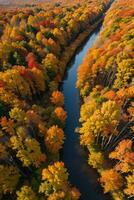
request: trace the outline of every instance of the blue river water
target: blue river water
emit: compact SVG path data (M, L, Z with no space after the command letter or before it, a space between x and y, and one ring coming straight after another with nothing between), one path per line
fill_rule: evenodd
M102 27L102 25L100 25L96 30L91 33L87 39L77 51L71 62L68 64L67 69L63 82L61 86L61 91L63 92L65 100L65 104L64 107L67 112L68 116L66 122L65 133L65 137L66 137L63 149L61 154L61 159L65 164L67 168L70 175L69 176L69 181L79 189L81 193L81 200L110 200L109 196L104 195L102 190L98 183L98 176L95 170L91 168L90 167L87 163L87 158L88 160L87 154L84 149L80 146L79 135L80 134L75 133L75 128L79 126L80 99L79 92L80 91L76 88L77 72L78 66L81 64L83 59L86 54L88 49L92 46L96 39Z

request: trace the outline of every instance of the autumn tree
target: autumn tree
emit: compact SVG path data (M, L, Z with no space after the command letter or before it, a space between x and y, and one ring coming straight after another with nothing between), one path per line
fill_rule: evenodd
M100 182L104 188L104 192L106 193L112 191L110 192L114 192L120 190L123 185L123 180L121 176L118 172L113 169L108 169L110 170L105 170L101 172L101 175Z
M89 157L88 161L89 165L90 165L94 168L100 171L101 169L102 167L103 169L104 161L104 157L102 153L100 152L91 151L89 155Z
M36 194L32 189L32 188L28 186L24 186L20 189L21 190L16 192L17 194L17 200L34 200L32 199L37 200L38 200L38 198Z
M111 152L109 156L110 158L118 160L118 162L115 167L116 169L117 170L123 172L121 173L131 172L134 168L134 152L132 150L132 140L126 139L127 140L122 140L115 149L115 151Z
M62 147L64 139L64 134L63 130L56 125L53 126L49 128L45 137L45 143L49 151L53 153L57 153Z
M56 162L52 165L49 165L47 169L43 169L42 174L42 181L43 181L40 186L39 191L41 193L45 193L46 197L47 195L49 200L50 200L62 198L68 198L74 200L78 200L80 196L80 195L79 191L75 188L71 188L69 185L68 180L68 174L67 170L64 166L64 163L60 162Z
M58 60L54 54L50 53L48 53L46 57L44 57L46 58L42 60L43 68L45 68L47 71L47 73L51 80L52 79L56 76L56 75L58 71Z
M16 189L20 176L19 171L15 166L11 165L0 165L0 184L1 182L0 190L0 194L13 193Z
M35 139L26 138L24 142L23 143L23 138L18 137L16 136L12 136L10 140L11 142L12 149L17 151L17 152L16 156L22 161L23 165L29 167L27 166L34 165L36 167L38 167L38 164L41 164L39 163L38 162L39 158L42 157L42 158L41 162L44 162L46 157L42 153L40 147L39 142Z
M60 91L56 90L58 91L54 91L51 96L51 102L55 104L57 106L62 106L64 103L64 96L63 95Z
M54 111L55 116L60 120L63 122L66 120L67 114L62 107L56 107Z
M126 178L127 182L127 187L124 191L127 196L131 198L134 196L134 171L132 174L127 176Z
M39 66L39 65L35 56L33 53L29 53L26 58L26 60L28 63L28 67L31 68L38 68Z

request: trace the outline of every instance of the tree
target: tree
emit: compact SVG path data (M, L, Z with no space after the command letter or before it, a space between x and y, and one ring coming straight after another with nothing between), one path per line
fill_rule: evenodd
M11 91L8 90L8 92L5 88L1 87L0 90L0 98L2 102L5 102L3 103L10 105L8 106L12 108L13 107L17 107L22 109L26 106L26 102L23 100L18 98L17 95L16 95Z
M16 188L19 180L20 175L18 170L15 166L11 165L0 165L0 191L1 194L12 193L14 191L15 191Z
M63 130L56 125L55 127L55 125L49 128L45 137L45 143L49 151L53 153L58 153L58 152L62 147L64 139L64 134Z
M95 101L96 100L91 100L87 102L86 102L81 106L80 115L80 122L83 122L88 120L88 117L89 119L94 112L96 108L97 110L97 105Z
M89 155L88 164L92 166L94 168L98 170L101 170L99 169L103 168L104 162L104 157L102 153L101 152L91 151Z
M44 92L46 88L46 86L45 79L46 79L45 75L44 75L42 70L41 70L36 67L35 67L31 69L32 75L35 85L36 89L36 93L40 91L40 92Z
M127 187L124 191L127 196L131 198L132 197L134 196L134 171L132 174L127 176L126 178L127 182Z
M43 66L45 70L46 68L47 72L47 73L51 80L52 78L52 81L55 77L58 71L58 62L59 62L55 55L51 53L48 53L46 57L44 57L46 58L42 60Z
M109 156L110 158L118 160L118 162L115 166L116 170L117 170L123 173L129 172L133 171L134 167L134 152L132 152L132 140L128 139L124 140L122 140L115 149L115 151L111 152Z
M7 119L5 116L1 118L0 123L2 130L4 130L6 134L7 133L10 135L14 135L15 132L14 127L15 126L14 122L11 118Z
M124 86L127 86L128 82L131 78L132 77L133 69L134 60L129 58L130 59L122 59L122 60L117 62L118 66L117 71L118 69L117 73L116 77L117 77L114 83L114 87L116 88L120 88Z
M17 200L38 200L38 198L36 194L32 189L32 188L28 186L24 186L20 189L21 190L16 192L17 196Z
M20 21L19 16L17 15L13 15L10 21L10 24L13 26L18 26Z
M17 136L12 136L10 139L12 149L16 151L16 156L22 161L23 165L23 166L30 167L28 166L32 165L38 168L41 163L45 161L46 157L44 153L43 155L40 148L40 146L39 142L35 139L34 138L30 139L31 138L25 138L25 134L23 137Z
M64 163L62 162L56 162L52 165L49 165L48 168L44 169L43 168L42 175L42 179L43 181L40 186L39 191L41 193L45 193L45 194L48 198L46 199L50 200L61 199L65 199L78 200L80 196L80 193L77 188L73 187L70 187L69 183L68 182L68 174L67 170L64 166Z
M95 140L95 136L91 130L90 131L90 126L88 122L88 119L87 122L83 123L83 125L80 129L79 134L80 132L80 144L82 145L89 146L89 147L94 144Z
M67 39L65 34L64 31L57 28L56 27L53 31L54 36L57 38L61 45L65 46L66 44L66 39Z
M110 101L103 102L103 100L101 105L99 101L100 106L92 107L91 104L88 103L89 106L85 109L90 109L87 115L88 115L88 119L83 123L81 128L80 129L80 133L82 134L80 140L81 138L81 144L91 145L95 141L95 137L96 138L102 137L104 139L109 138L111 134L117 135L115 134L119 133L117 132L115 126L116 128L118 124L120 119L121 119L121 110L119 106L117 105L115 101L114 101L108 100ZM82 118L82 119L86 119L83 116L84 111L82 114ZM103 141L102 143L102 148L103 146ZM91 117L90 115L91 113ZM98 99L97 100L98 102ZM83 112L83 109L82 110Z
M12 109L11 110L9 113L11 119L13 119L16 123L19 122L17 123L22 123L24 120L25 116L25 112L23 110L16 107L15 107Z
M104 188L104 191L105 193L110 192L114 192L120 190L123 185L123 180L121 176L118 172L113 169L107 169L109 170L105 170L101 172L101 175L100 182Z
M64 102L64 98L63 94L59 91L57 91L59 90L55 91L52 93L51 98L50 98L52 103L53 103L57 106L63 106Z
M66 120L67 114L62 107L56 107L54 111L55 116L60 120L63 122Z
M41 42L44 38L44 34L43 36L42 32L38 31L40 32L37 32L36 37L37 41L41 43Z
M29 53L26 58L26 60L28 63L28 67L31 68L38 68L39 66L39 65L36 60L37 60L34 54L33 53Z
M20 70L24 68L22 67L17 67L13 68L11 70L7 70L7 71L1 73L1 78L6 84L6 90L8 87L8 90L14 93L15 92L18 96L23 97L23 98L27 96L28 99L28 97L30 98L32 94L31 91L32 93L30 85L31 81L30 83L31 78L28 83L24 77L20 75Z
M64 163L60 162L55 162L53 165L49 165L47 169L43 169L42 174L42 180L47 182L50 183L53 189L53 191L56 191L61 189L65 187L63 186L66 186L68 179L68 174L66 168L64 167Z

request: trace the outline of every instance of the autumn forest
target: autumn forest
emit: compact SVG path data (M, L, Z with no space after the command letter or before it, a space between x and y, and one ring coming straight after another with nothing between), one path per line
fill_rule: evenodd
M0 2L0 200L126 200L134 200L134 0L72 0L32 1L14 1Z

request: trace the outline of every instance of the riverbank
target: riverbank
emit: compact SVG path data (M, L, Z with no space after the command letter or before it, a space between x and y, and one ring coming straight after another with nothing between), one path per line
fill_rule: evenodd
M100 25L103 20L103 16L101 19L97 20L97 22L93 25L89 25L89 27L87 27L87 29L78 35L78 36L72 44L71 42L71 45L67 47L66 48L61 57L60 62L62 66L64 69L63 75L66 69L67 71L66 67L67 65L71 60L75 54L77 50L84 42L91 33L93 31ZM65 64L62 64L63 63Z

